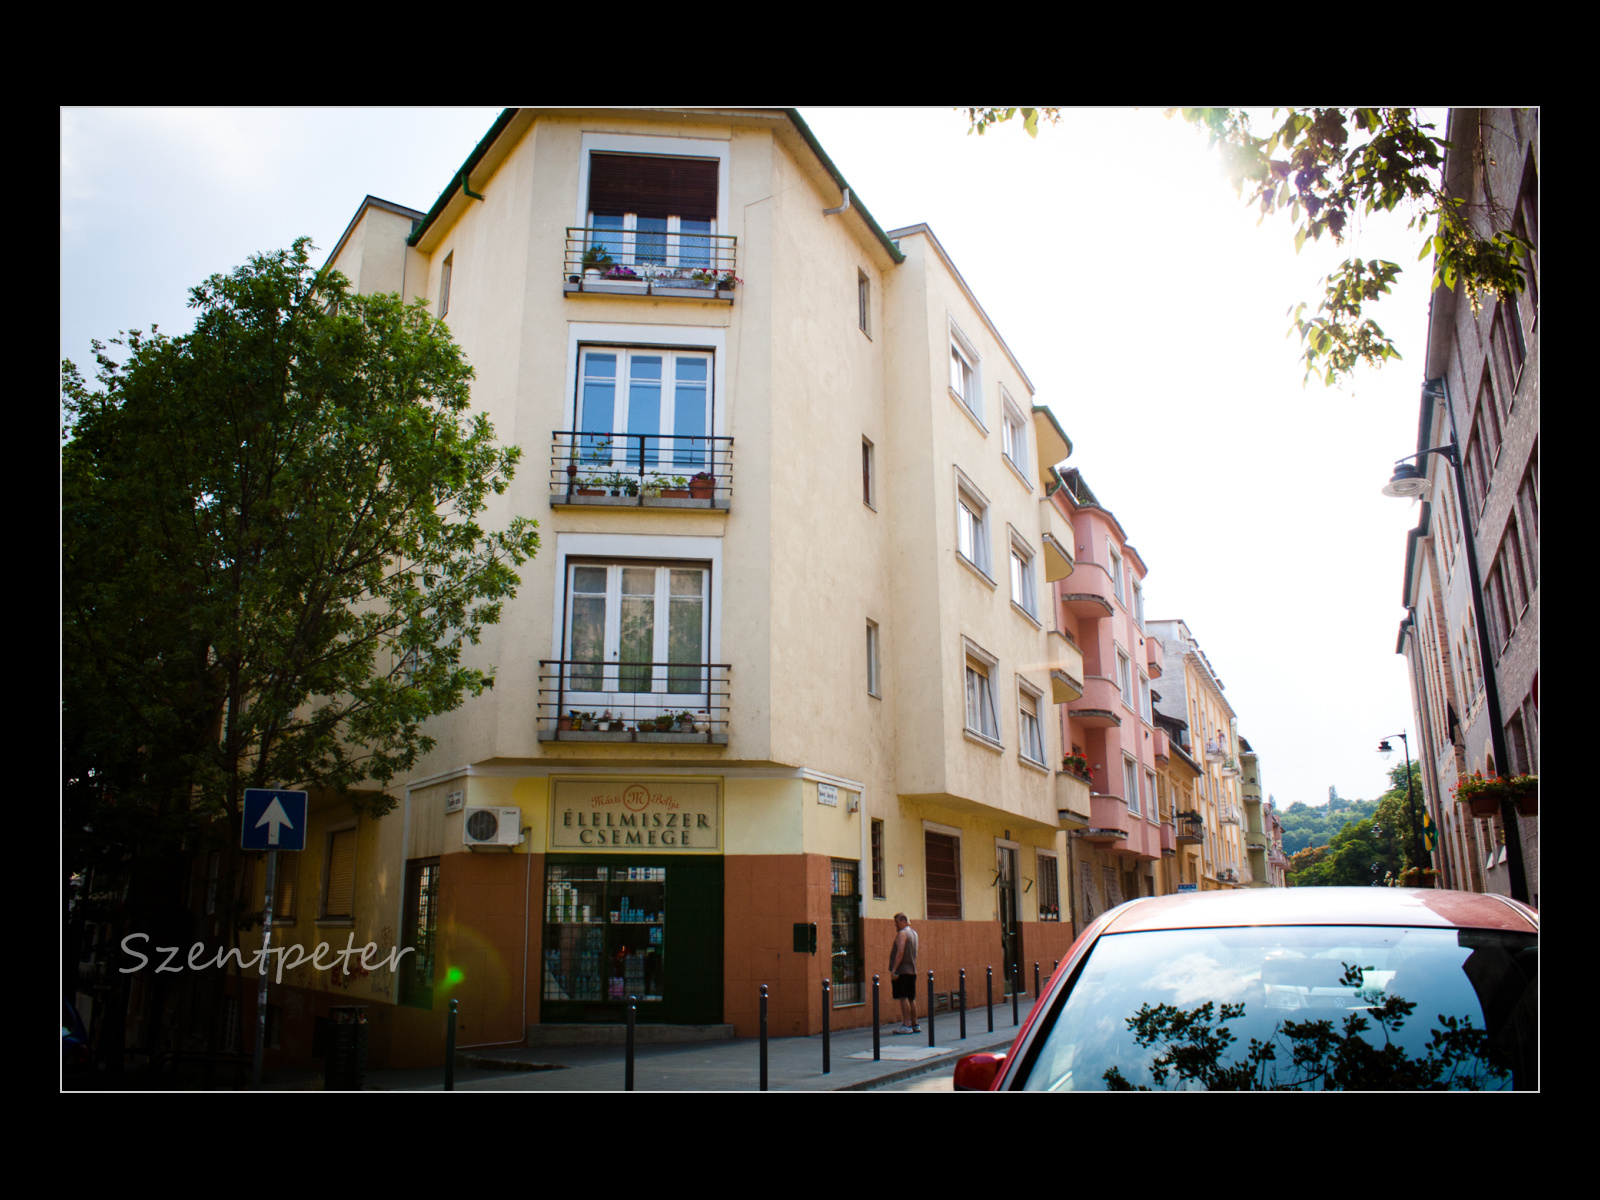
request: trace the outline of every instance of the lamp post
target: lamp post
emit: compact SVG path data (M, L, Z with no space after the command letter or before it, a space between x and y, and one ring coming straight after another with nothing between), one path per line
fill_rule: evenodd
M1409 757L1409 743L1407 733L1400 732L1389 737L1399 737L1403 743L1406 765L1407 795L1407 808L1410 815L1412 827L1412 846L1411 863L1420 869L1432 864L1424 859L1426 852L1421 842L1421 826L1416 809L1414 789L1412 784L1411 761ZM1386 758L1393 752L1386 736L1378 745L1378 752Z
M1494 662L1476 552L1476 534L1459 451L1454 416L1444 378L1424 382L1424 394L1443 399L1450 422L1450 442L1397 460L1395 470L1383 493L1395 497L1422 497L1432 488L1426 474L1414 463L1429 454L1438 454L1451 464L1459 508L1462 517L1469 578L1492 749L1497 770L1509 769ZM1511 897L1525 904L1529 900L1518 819L1513 802L1508 793L1501 801L1501 816L1506 838Z

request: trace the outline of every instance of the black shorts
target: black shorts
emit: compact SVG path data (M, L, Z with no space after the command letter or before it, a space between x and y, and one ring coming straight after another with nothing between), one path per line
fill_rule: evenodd
M892 988L892 998L898 999L915 1000L917 978L914 973L893 975Z

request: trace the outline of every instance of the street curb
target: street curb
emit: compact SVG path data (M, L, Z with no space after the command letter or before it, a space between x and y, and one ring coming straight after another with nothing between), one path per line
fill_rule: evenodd
M1003 1040L974 1044L937 1057L912 1063L901 1069L865 1080L860 1080L823 1091L865 1091L933 1072L951 1065L970 1054L994 1051L998 1049L1007 1049L1015 1039L1015 1031Z

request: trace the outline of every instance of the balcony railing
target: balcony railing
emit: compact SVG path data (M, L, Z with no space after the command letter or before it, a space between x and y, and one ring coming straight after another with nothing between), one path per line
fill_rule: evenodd
M549 480L553 504L710 509L729 509L731 498L733 438L728 437L592 432L554 430Z
M727 744L730 708L729 665L652 662L612 663L541 659L539 741L568 741Z
M1204 843L1204 822L1202 814L1191 812L1178 814L1175 822L1176 842L1181 845Z
M728 235L582 227L568 227L563 265L563 290L567 293L616 294L731 302L738 283L736 272L736 237Z

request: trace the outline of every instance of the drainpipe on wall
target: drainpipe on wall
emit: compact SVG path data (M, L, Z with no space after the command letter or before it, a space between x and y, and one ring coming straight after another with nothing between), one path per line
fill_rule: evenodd
M847 186L842 189L842 202L840 206L835 208L827 208L823 210L823 215L839 215L849 211L851 208L851 199L850 190Z

